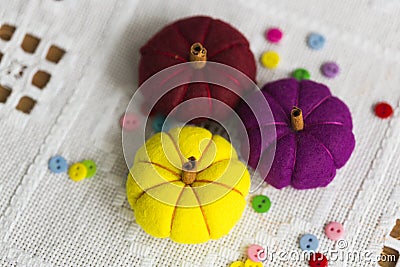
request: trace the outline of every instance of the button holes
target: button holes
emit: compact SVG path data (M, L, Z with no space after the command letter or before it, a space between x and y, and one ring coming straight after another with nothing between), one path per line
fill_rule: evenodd
M311 238L310 237L309 242L312 242L314 240Z
M342 231L339 229L338 228L337 233L340 233Z
M262 203L266 203L266 200L264 199L263 198Z
M79 170L80 168L81 167L77 166L76 169Z
M57 158L56 163L59 163L61 161L58 159Z
M0 27L0 39L7 41L11 40L12 37L16 29L15 26L14 26L7 24L5 24Z
M40 42L40 39L30 34L26 34L22 42L21 47L25 52L32 54L35 52Z
M262 205L260 204L259 203L258 208L262 208Z
M46 56L46 60L47 60L56 64L61 60L66 52L66 51L57 46L53 45L49 48L49 49Z
M332 228L329 230L333 231L336 229Z
M40 70L34 74L34 75L32 79L32 84L40 89L42 89L47 85L50 80L51 76L50 74L44 71Z
M305 246L308 248L310 248L310 245Z
M10 95L11 93L11 89L7 87L0 85L0 103L5 103Z
M16 109L21 111L24 113L29 114L32 110L36 103L37 102L33 99L27 96L23 96L19 101L19 102L16 107Z
M62 168L59 166L56 167L58 170Z

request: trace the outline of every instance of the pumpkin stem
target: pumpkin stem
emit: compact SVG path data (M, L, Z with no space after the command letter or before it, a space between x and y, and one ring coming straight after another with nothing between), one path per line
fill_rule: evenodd
M183 169L182 176L182 180L185 184L189 185L193 183L196 179L196 175L197 175L196 171L197 167L197 162L195 158L196 157L191 157L187 159L189 160L189 161L183 164L182 169Z
M206 64L207 58L207 51L203 46L201 43L198 42L193 44L192 45L190 49L190 61L194 63L193 66L194 68L199 69L203 68Z
M291 125L294 131L300 131L304 129L304 122L303 118L302 111L301 109L297 107L293 107L292 111L291 112Z

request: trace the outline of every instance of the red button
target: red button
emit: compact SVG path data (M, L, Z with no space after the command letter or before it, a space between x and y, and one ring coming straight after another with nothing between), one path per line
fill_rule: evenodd
M383 102L379 102L381 103L376 104L375 109L375 114L380 118L384 119L389 117L392 116L393 112L393 108L387 103Z
M313 253L310 257L309 263L310 267L327 267L328 265L328 261L326 257L321 253Z

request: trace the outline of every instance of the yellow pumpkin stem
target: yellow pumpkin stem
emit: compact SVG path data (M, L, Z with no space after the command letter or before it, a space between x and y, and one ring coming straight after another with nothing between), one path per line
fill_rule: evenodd
M190 49L190 61L194 62L193 63L193 67L197 69L201 69L202 68L206 65L207 57L207 50L203 46L202 44L197 42L197 43L192 44L192 45Z
M300 131L304 129L304 122L303 118L302 111L301 109L297 107L293 107L292 111L291 112L291 125L294 131Z
M182 176L182 180L185 184L189 185L193 183L196 179L196 175L197 175L196 171L197 167L197 162L195 158L194 157L190 157L188 162L184 163L182 169L183 169Z

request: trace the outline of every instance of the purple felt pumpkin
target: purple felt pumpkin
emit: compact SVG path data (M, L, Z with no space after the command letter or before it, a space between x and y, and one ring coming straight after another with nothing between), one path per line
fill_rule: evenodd
M327 186L333 179L336 174L336 169L340 168L345 165L355 147L355 140L352 131L352 121L349 109L342 101L331 95L329 88L322 84L307 80L299 81L292 79L285 79L267 84L261 90L271 109L273 116L265 116L261 121L257 121L252 112L244 102L239 105L238 112L245 126L249 136L250 148L249 165L254 168L260 163L258 168L266 182L279 189L290 185L297 189L307 189ZM264 103L257 100L257 93L249 97L248 102L258 110L263 110L263 106L257 106L257 102ZM260 131L274 131L276 128L276 136L267 134L265 136L274 136L261 141ZM272 161L272 165L267 163Z

